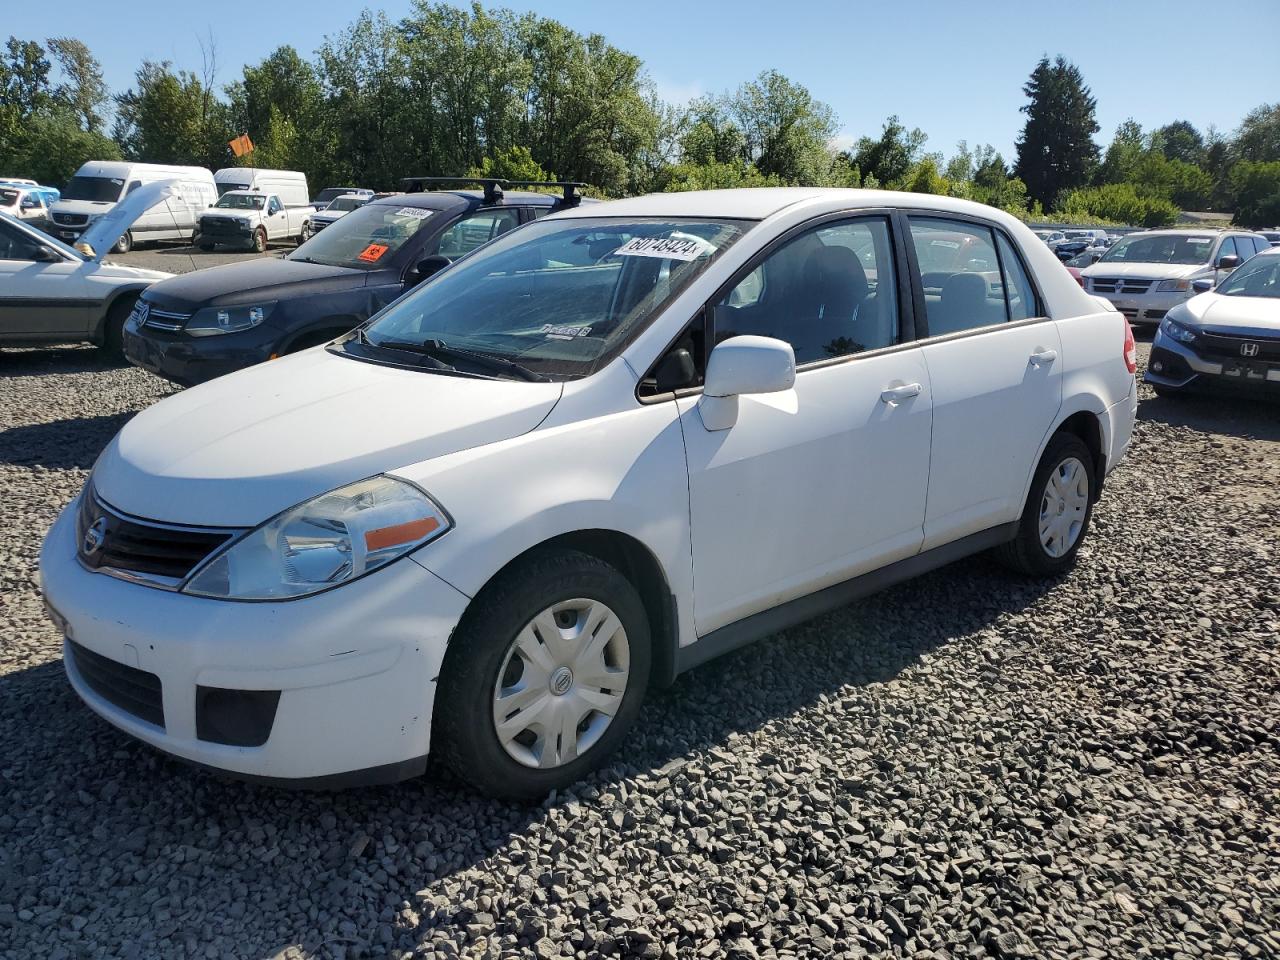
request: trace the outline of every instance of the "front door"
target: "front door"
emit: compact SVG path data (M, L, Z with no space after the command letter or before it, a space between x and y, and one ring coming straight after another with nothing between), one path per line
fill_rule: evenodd
M790 342L799 367L794 388L784 393L740 397L737 423L725 430L707 430L694 397L679 400L688 461L697 632L700 636L739 619L917 553L921 542L929 464L932 395L921 349L902 343L898 260L888 217L865 217L833 221L802 231L750 268L712 308L713 343L741 334L765 335Z
M14 340L29 338L40 340L77 340L86 336L91 305L84 276L85 262L67 260L58 252L56 260L43 261L36 259L39 248L49 249L14 225L0 222L0 338Z

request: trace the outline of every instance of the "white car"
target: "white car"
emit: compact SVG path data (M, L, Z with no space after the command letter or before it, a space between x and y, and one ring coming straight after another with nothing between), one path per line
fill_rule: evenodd
M77 250L34 228L0 212L0 345L93 342L116 354L121 352L123 327L142 289L173 274L103 262L103 257L135 220L154 205L166 202L178 187L171 180L144 185L91 224L81 235Z
M1085 289L1108 300L1134 324L1158 325L1169 310L1193 296L1195 281L1205 279L1214 281L1257 253L1270 248L1265 238L1243 231L1210 231L1164 230L1131 234L1118 240L1092 265L1083 270Z
M1168 311L1155 336L1145 378L1162 395L1215 387L1238 388L1254 395L1265 393L1280 394L1280 249L1270 248L1236 269L1211 292L1207 292L1209 281L1196 281L1205 291Z
M59 517L44 543L39 570L52 617L65 633L65 669L78 696L115 726L173 755L241 776L302 785L389 781L421 773L432 751L483 792L533 797L582 777L622 742L647 692L704 661L885 586L986 549L1032 576L1055 576L1074 564L1105 477L1126 453L1136 409L1134 342L1125 319L1085 293L1028 228L1004 212L959 199L895 192L788 188L672 193L577 207L530 223L477 249L334 342L229 375L166 399L132 419L102 453L83 492ZM927 289L915 263L923 250L932 269Z
M346 214L368 203L372 196L349 194L335 198L323 208L308 215L302 226L301 241L304 242L316 233L328 226Z

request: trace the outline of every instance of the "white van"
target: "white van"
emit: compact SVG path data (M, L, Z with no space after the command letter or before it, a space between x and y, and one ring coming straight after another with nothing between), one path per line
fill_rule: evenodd
M276 170L248 167L232 167L218 170L214 175L218 195L235 190L276 195L287 208L312 206L305 173L296 171Z
M141 215L110 250L116 253L127 253L135 243L169 239L191 240L199 215L217 200L217 191L212 174L207 168L110 161L88 161L77 171L50 210L53 234L64 242L73 243L94 220L111 210L117 202L144 184L166 180L177 180L177 192Z

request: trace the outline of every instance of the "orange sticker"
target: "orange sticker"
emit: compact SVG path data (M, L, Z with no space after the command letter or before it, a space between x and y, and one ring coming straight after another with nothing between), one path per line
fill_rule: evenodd
M386 245L371 243L357 256L359 260L367 262L375 262L383 256L390 248Z

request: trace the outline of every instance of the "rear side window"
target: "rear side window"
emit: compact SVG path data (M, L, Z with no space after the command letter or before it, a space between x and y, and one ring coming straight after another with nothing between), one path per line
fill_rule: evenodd
M992 229L971 223L928 217L910 217L911 240L917 256L924 294L928 336L940 336L1002 323L1009 319L1004 294L1005 285ZM1017 280L1026 288L1026 277Z
M1009 321L1015 321L1032 318L1040 315L1034 292L1020 258L1016 253L1012 245L1004 235L997 232L996 238L1004 281L1004 292L1007 303Z

